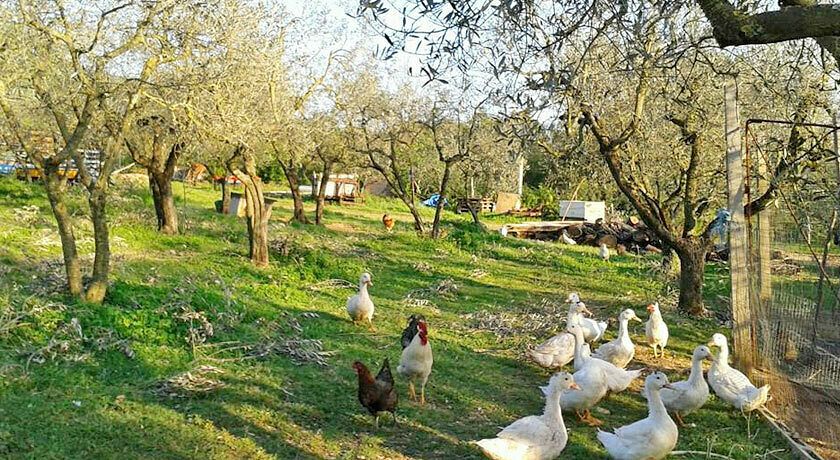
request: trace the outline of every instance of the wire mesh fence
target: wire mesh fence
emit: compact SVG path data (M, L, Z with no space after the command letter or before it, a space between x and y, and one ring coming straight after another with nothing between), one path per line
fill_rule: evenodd
M826 126L763 122L747 124L745 138L748 179L747 203L756 203L764 198L763 209L747 214L749 233L749 291L757 369L754 377L762 383L770 383L772 398L768 408L793 431L826 459L840 459L840 246L840 176L840 164L835 153L835 130Z

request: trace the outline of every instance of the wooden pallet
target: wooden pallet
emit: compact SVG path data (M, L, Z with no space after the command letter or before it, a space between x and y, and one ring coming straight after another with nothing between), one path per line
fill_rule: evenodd
M478 212L480 213L485 212L493 212L495 209L495 202L492 200L484 198L459 198L456 205L456 213L470 212L470 206Z

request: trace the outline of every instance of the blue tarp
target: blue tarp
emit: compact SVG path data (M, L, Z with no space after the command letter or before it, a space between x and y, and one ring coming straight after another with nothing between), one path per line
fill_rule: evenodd
M436 207L438 203L440 196L439 194L433 194L426 200L422 202L425 206L432 207ZM448 203L449 202L445 199L443 204L445 207Z
M16 168L15 164L0 163L0 175L3 175L12 174Z

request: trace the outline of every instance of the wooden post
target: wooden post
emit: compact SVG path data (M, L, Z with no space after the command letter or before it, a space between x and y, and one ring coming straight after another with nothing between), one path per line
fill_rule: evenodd
M759 285L758 308L765 311L772 297L771 254L772 231L771 229L772 207L768 207L757 213L758 231L758 267ZM757 187L757 195L761 194L770 185L767 179L768 169L767 160L762 156L754 159L757 164L757 172L758 176Z
M752 331L757 334L757 318L768 318L769 310L772 300L772 270L771 265L772 255L771 251L772 235L771 221L774 207L766 207L758 212L757 215L748 217L757 223L757 262L754 267L757 271L758 281L757 292L753 292L749 299L753 316ZM757 175L755 196L760 196L769 185L768 176L768 164L769 159L764 157L758 149L759 154L749 160L756 164ZM764 354L755 352L753 347L753 355L757 365L763 365ZM748 234L748 238L753 236Z
M749 298L747 230L744 213L745 173L742 159L741 134L737 103L737 87L734 81L725 86L725 135L727 148L726 157L728 204L731 215L729 237L730 255L731 303L733 322L733 346L736 365L749 376L753 366L752 325Z

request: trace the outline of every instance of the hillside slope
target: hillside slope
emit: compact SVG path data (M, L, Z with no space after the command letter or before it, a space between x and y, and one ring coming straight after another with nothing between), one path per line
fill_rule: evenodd
M110 209L114 254L112 286L104 306L72 303L61 295L60 248L48 204L39 186L0 179L0 293L0 455L6 458L368 458L481 458L469 441L491 436L515 418L540 412L543 402L538 389L551 375L522 358L524 350L562 329L563 301L568 291L578 291L598 317L615 316L620 309L631 305L645 319L644 304L669 292L655 272L656 261L629 256L612 258L608 264L597 259L594 249L506 239L474 231L466 220L448 213L443 241L417 237L399 203L375 198L360 206L328 207L325 227L286 225L291 202L278 201L271 223L272 267L260 271L249 265L244 221L212 212L218 191L176 185L185 234L168 238L155 233L151 199L143 188L116 189ZM356 400L356 378L350 365L356 358L375 368L387 356L395 366L400 354L399 338L407 316L418 311L428 318L435 361L424 408L408 401L405 384L398 379L400 427L384 418L379 432ZM698 426L681 430L678 450L713 451L734 458L791 458L783 442L754 418L749 428L741 415L714 399L705 409L687 419ZM655 364L650 349L639 345L635 366L661 367L675 380L687 368L690 351L720 328L716 321L683 319L666 302L665 319L671 324L672 338L665 361ZM351 324L343 306L353 291L335 279L356 283L361 272L372 272L376 333ZM602 403L611 414L596 414L610 429L645 416L646 408L635 387ZM563 458L606 459L593 430L566 416L572 434ZM92 252L89 223L80 222L78 236L83 254ZM385 210L398 220L394 234L385 233L379 219ZM637 344L643 339L643 324L631 327ZM161 383L180 374L183 385ZM80 210L81 196L72 205Z

